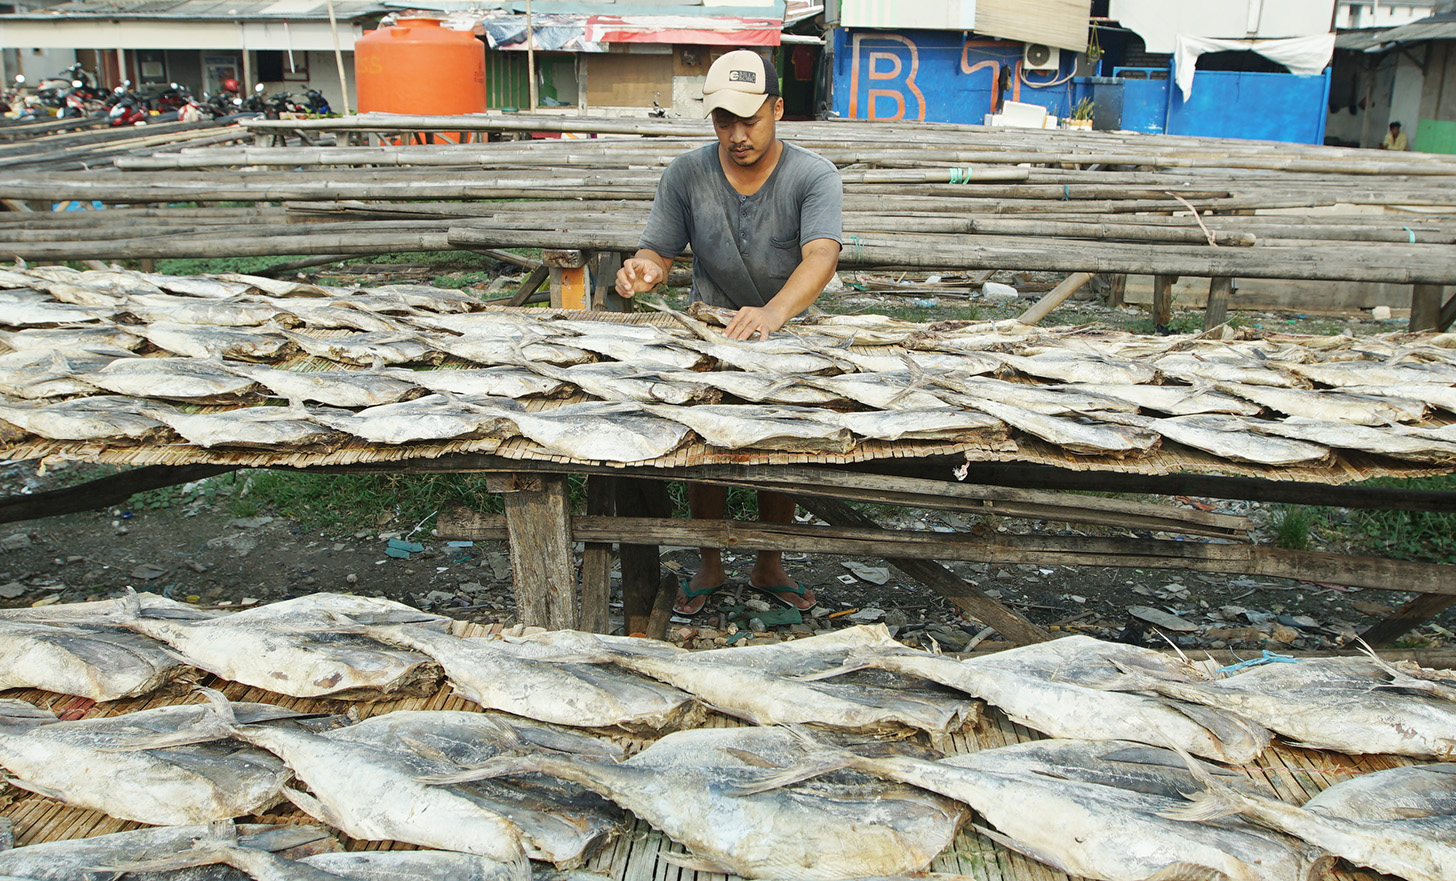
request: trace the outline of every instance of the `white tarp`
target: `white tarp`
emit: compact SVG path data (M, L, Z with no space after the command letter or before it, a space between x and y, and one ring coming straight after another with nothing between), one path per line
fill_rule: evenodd
M1176 39L1174 56L1176 81L1185 101L1190 98L1198 57L1205 53L1225 51L1251 51L1285 66L1294 75L1318 75L1330 64L1335 45L1335 34L1328 34L1282 39L1224 39L1206 38L1179 34Z

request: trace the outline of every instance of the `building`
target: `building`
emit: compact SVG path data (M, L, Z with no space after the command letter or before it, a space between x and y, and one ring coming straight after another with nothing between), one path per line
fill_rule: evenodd
M1456 0L1435 0L1430 16L1396 27L1343 32L1338 38L1328 124L1331 142L1348 146L1378 147L1391 122L1400 121L1414 151L1456 153Z

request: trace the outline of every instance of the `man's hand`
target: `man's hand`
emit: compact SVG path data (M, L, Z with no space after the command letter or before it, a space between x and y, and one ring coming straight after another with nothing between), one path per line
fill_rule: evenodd
M747 340L756 335L765 342L771 333L781 328L787 319L770 305L763 307L741 307L723 332L728 339Z
M634 257L626 260L616 276L616 293L625 298L632 298L636 293L649 291L656 287L664 278L664 272L661 266L649 259Z

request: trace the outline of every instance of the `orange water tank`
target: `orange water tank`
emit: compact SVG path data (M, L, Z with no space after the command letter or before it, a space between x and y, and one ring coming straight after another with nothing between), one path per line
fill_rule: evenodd
M359 111L425 115L452 115L485 112L486 103L484 44L470 32L444 29L439 20L428 18L406 18L391 27L367 32L355 42L354 52Z

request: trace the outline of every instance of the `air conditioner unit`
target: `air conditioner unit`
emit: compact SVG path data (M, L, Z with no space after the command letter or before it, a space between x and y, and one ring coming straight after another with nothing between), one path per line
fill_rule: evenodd
M1028 43L1023 46L1023 69L1033 71L1058 71L1060 67L1060 49L1041 44Z

